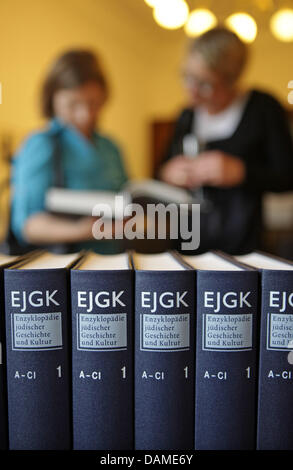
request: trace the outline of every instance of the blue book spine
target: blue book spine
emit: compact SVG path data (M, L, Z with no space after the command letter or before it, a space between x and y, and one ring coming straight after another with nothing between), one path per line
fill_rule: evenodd
M192 449L194 441L194 382L195 300L195 272L192 270L162 272L136 271L135 306L135 448L141 450L179 450Z
M261 323L260 354L259 380L257 448L261 450L293 450L293 435L292 431L293 415L293 271L285 271L263 270L262 275L262 300Z
M8 407L9 433L9 448L16 450L65 450L70 448L71 438L70 407L70 385L68 347L68 301L67 297L68 279L66 269L33 270L4 269L7 360Z
M73 408L73 443L74 449L83 450L121 450L133 449L134 442L133 421L134 408L133 395L133 270L114 271L85 271L71 270L72 320L72 336Z
M3 313L0 317L0 450L6 450L8 445L8 438L7 401L7 395L6 372L6 360L5 333L5 325L4 316ZM3 283L3 269L0 272L0 284L1 288L0 295L0 307L2 312L4 312L4 306Z
M258 310L257 299L258 273L254 271L235 271L231 272L197 271L197 330L196 361L195 450L243 450L255 448L256 430L256 395L257 373L257 322Z

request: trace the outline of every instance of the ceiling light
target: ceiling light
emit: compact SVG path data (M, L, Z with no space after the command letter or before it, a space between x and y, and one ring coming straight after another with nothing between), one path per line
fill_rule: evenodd
M275 13L272 17L270 21L270 27L273 34L276 38L282 41L288 42L293 40L293 9L281 9Z
M153 8L157 2L157 0L144 0L145 2L148 6Z
M188 17L189 9L187 3L183 0L157 0L153 11L153 15L155 20L158 24L164 28L169 29L175 29L179 28L184 25Z
M235 32L243 41L249 43L254 41L256 37L257 33L257 26L255 20L249 14L240 12L231 15L227 18L225 22L228 28Z
M206 9L196 9L191 12L186 23L184 28L187 35L193 37L199 36L206 31L216 26L217 20L214 14L210 11Z

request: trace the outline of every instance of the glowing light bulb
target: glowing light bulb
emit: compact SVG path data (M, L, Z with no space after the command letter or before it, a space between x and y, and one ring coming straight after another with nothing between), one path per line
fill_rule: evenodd
M153 11L153 15L155 20L158 24L164 28L169 29L177 29L183 26L188 18L189 8L187 4L184 0L157 0Z
M257 25L255 21L249 14L240 12L231 15L227 18L225 22L227 27L233 31L245 42L249 43L254 41L256 37L257 33Z
M157 0L144 0L145 2L148 6L153 8L157 2Z
M270 27L273 34L276 38L284 42L288 42L293 40L293 9L281 9L275 13L272 17L270 21Z
M195 37L216 26L217 20L214 14L210 11L206 9L196 9L191 12L186 23L184 28L187 35L193 37Z

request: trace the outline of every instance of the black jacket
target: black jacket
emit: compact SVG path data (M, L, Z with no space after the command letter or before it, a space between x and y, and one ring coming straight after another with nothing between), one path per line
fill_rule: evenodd
M239 186L225 189L212 187L204 187L204 194L212 203L213 210L208 213L201 213L201 239L200 248L197 252L202 252L212 249L220 249L232 254L246 253L260 247L260 236L262 225L262 194L267 191L287 191L293 189L293 143L285 113L279 102L270 95L253 89L249 97L239 124L231 137L221 140L210 141L206 144L205 149L217 149L238 157L242 159L246 167L246 180ZM191 132L195 111L191 109L185 109L178 118L173 137L164 160L165 162L174 156L182 153L182 139L184 135Z

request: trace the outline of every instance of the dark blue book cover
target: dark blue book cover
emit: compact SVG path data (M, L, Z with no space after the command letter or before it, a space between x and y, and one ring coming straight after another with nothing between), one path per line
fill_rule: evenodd
M256 252L238 258L258 268L261 279L261 322L259 368L258 416L257 421L257 450L293 450L293 435L292 431L293 413L293 263L261 252Z
M19 258L15 256L0 255L0 305L2 313L0 317L0 450L5 450L8 446L8 438L7 395L6 370L6 356L5 333L4 298L4 268L6 268Z
M183 265L169 254L144 256L150 256L147 268L143 260L143 255L134 255L135 279L135 448L139 450L177 450L192 449L194 444L194 365L195 357L194 352L195 330L195 274L193 270Z
M262 303L260 357L259 392L258 423L257 448L261 450L293 450L293 434L292 429L293 415L293 288L293 264L292 271L262 270Z
M64 266L56 268L52 267L46 268L46 264L51 260L51 266L56 264L52 263L52 257L56 260L59 256L46 253L32 261L4 270L7 360L8 410L9 430L9 448L16 450L65 450L71 447L71 410L69 346L69 302L69 271ZM65 264L72 263L76 256L70 255Z
M197 315L196 358L195 415L195 450L246 450L255 448L256 428L257 342L258 318L258 274L256 270L245 268L215 254L207 254L205 263L201 257L201 263L197 262L195 255L193 265L197 269Z
M90 252L71 273L72 323L73 423L73 448L81 450L132 450L134 443L133 422L134 407L133 396L133 273L127 254L110 256L96 255Z

